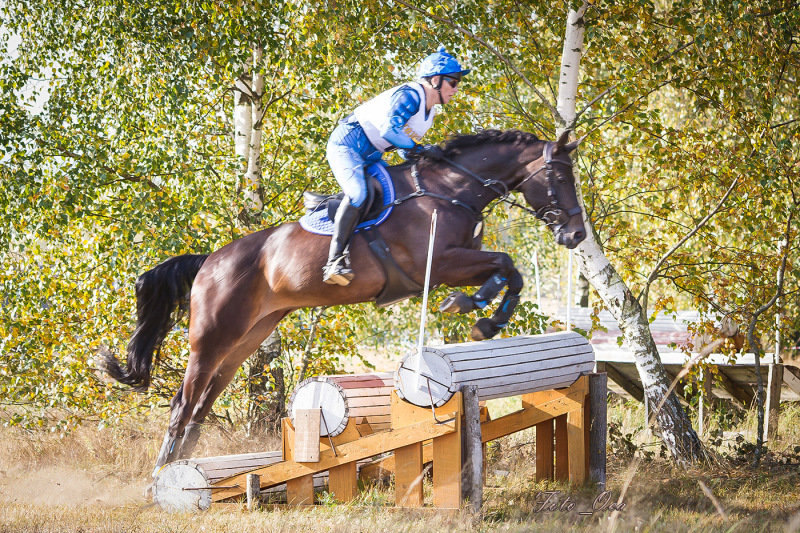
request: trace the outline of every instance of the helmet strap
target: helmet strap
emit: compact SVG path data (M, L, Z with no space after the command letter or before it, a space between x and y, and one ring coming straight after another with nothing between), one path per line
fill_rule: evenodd
M443 78L440 74L439 76L439 80L437 84L432 86L437 92L439 99L439 103L440 105L444 105L443 98L441 93L441 89L444 82L443 83Z

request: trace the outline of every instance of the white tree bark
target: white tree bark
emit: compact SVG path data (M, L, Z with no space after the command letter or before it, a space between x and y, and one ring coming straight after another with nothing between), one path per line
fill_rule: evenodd
M259 69L262 57L262 51L261 47L254 47L252 62L245 66L245 72L236 82L234 86L234 137L236 154L242 162L242 166L244 177L242 185L246 208L251 211L259 211L264 207L259 192L262 176L261 157L264 78Z
M696 461L702 457L702 445L674 392L669 391L670 382L664 370L649 328L649 323L641 306L609 261L597 241L589 220L584 211L587 237L576 249L581 265L581 271L598 293L605 305L618 322L624 339L624 347L633 352L647 403L660 427L662 440L674 458L681 463ZM583 46L584 22L583 16L589 3L585 0L578 11L569 10L563 50L557 107L559 114L559 133L565 129L574 127L576 116L576 99L580 62ZM580 194L580 183L576 174L576 185Z

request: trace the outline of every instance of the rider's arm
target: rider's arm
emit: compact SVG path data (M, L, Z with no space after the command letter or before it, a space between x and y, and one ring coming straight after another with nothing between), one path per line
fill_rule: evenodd
M421 103L418 93L413 88L406 86L402 86L392 94L390 102L390 118L388 124L380 132L381 136L393 145L399 148L409 149L414 147L416 144L403 130L403 128L410 118L419 111Z

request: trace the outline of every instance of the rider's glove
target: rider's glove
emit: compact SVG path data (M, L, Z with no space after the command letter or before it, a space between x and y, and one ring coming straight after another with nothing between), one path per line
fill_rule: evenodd
M414 147L406 151L406 158L416 158L423 156L436 161L444 159L444 154L441 148L437 145L430 144L426 145L416 144Z

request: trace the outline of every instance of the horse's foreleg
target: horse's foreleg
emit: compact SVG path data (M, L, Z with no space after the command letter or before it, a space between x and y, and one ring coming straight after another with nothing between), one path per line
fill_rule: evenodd
M472 327L471 336L474 340L481 340L493 337L507 324L519 301L519 294L523 286L522 276L514 266L512 259L506 253L484 252L467 249L457 249L446 252L440 260L439 267L448 274L443 281L452 286L483 284L471 297L459 291L452 293L441 302L440 310L444 312L466 313L479 308L484 308L501 292L504 287L508 288L500 305L491 318L482 318Z
M469 296L460 291L456 291L447 296L440 304L440 311L454 313L466 313L484 307L495 298L507 283L507 278L496 272L482 285L478 291L471 296Z
M493 314L491 318L482 318L478 320L471 330L471 338L474 340L482 340L493 337L504 327L505 327L513 314L520 300L519 295L523 286L523 280L521 274L514 268L512 274L508 281L507 286L508 287L500 304Z

